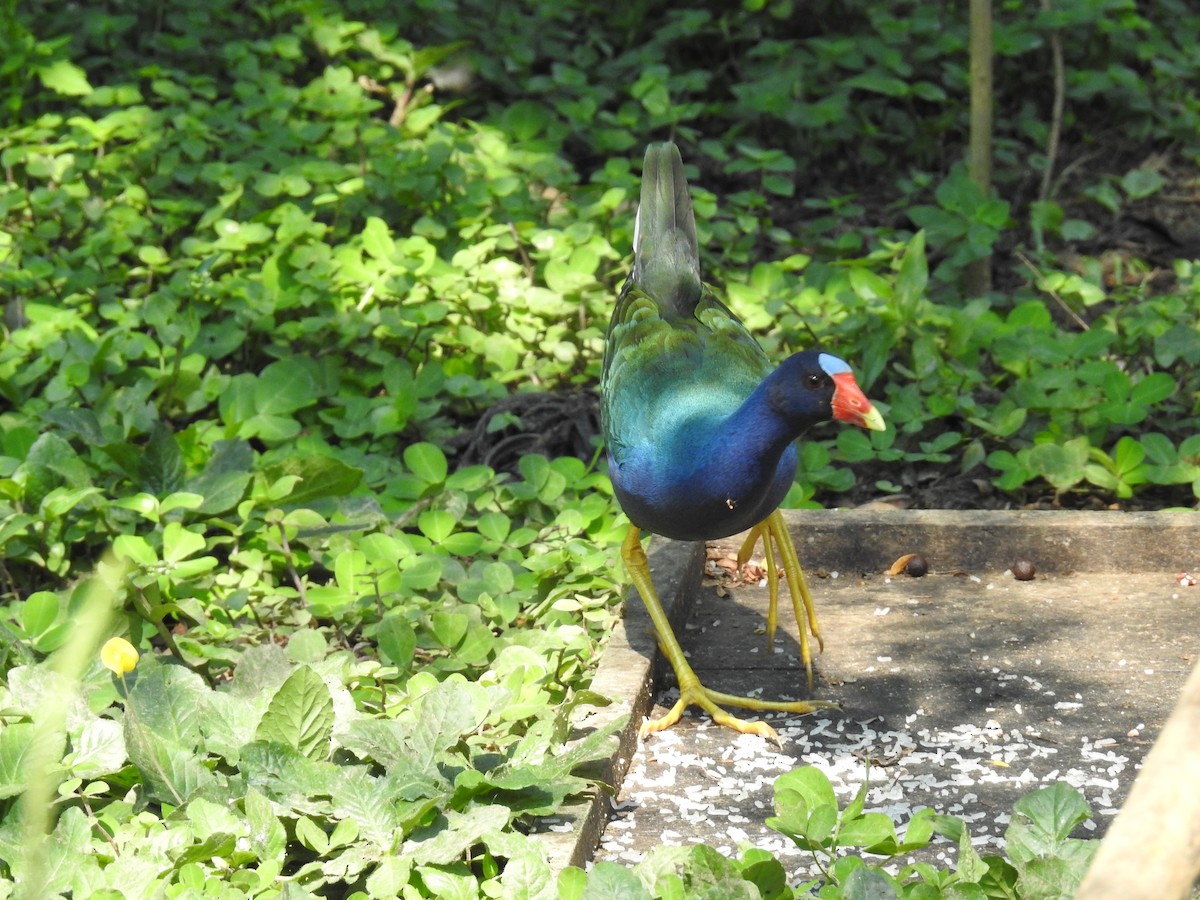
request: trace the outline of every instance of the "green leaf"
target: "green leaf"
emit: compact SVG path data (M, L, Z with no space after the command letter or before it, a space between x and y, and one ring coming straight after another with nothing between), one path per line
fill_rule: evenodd
M198 748L201 742L201 727L207 715L208 700L212 692L197 674L181 666L161 664L151 657L144 657L137 667L137 677L130 689L130 707L135 711L133 716L126 715L127 732L131 722L152 733L162 740L190 749Z
M139 770L148 797L157 802L180 806L202 791L208 791L217 786L217 778L202 762L195 749L166 739L127 708L124 733L129 759Z
M581 896L581 900L653 900L653 897L633 872L624 866L609 861L601 861L594 864L587 876L587 884Z
M872 812L868 812L850 820L842 822L837 833L837 841L839 845L848 847L871 848L887 844L894 847L897 843L894 823L886 814Z
M89 850L91 826L84 812L76 807L69 807L64 810L47 842L39 850L41 857L36 871L38 878L36 884L40 896L52 896L69 894L73 883L79 873L81 860L92 858ZM12 867L16 881L30 883L27 879L34 873L26 871L30 864L27 858Z
M152 567L159 561L154 549L146 538L134 535L120 535L113 540L113 550L118 559L123 559L145 567Z
M203 535L185 528L180 522L168 522L163 531L163 561L174 565L204 550L206 546L206 541Z
M353 492L362 480L363 472L336 459L317 456L291 456L276 464L266 467L264 473L269 480L276 481L288 477L297 479L279 500L289 506L304 506L328 497L344 497Z
M1126 173L1121 180L1121 186L1130 199L1142 199L1155 193L1165 186L1166 182L1162 175L1157 171L1146 169L1134 169Z
M489 832L502 829L507 826L510 816L510 809L496 805L475 805L463 813L449 808L430 825L416 830L401 847L401 857L412 859L416 864L448 865L459 859Z
M31 755L36 729L32 723L22 722L9 723L0 734L0 800L23 793L28 785L27 778L34 765Z
M977 884L985 877L989 870L987 865L974 849L970 835L964 828L959 840L958 860L956 870L961 882Z
M48 89L65 96L85 96L92 93L93 89L89 82L83 69L67 60L57 60L36 68L37 76Z
M92 481L89 470L68 442L53 432L46 432L35 441L15 474L25 485L24 496L27 507L37 507L52 489L62 486L80 488L90 485Z
M395 245L388 226L382 219L374 216L368 216L362 232L363 248L373 258L382 262L390 262L395 252Z
M445 510L424 510L418 518L418 528L433 544L437 545L444 541L453 531L456 523L455 517Z
M903 320L910 321L915 320L919 304L924 297L928 279L928 269L925 250L925 231L917 231L908 243L897 274L894 292L894 299L897 309Z
M72 752L69 758L69 770L72 775L89 779L94 779L120 771L126 763L127 756L122 725L109 719L94 718L86 720L82 727L71 738Z
M1059 843L1065 840L1076 827L1091 817L1091 809L1081 793L1062 781L1048 787L1036 790L1018 799L1014 805L1014 823L1026 827L1027 831L1024 835L1023 851L1033 851L1035 855L1051 851Z
M399 897L404 887L409 884L412 867L412 860L391 856L385 856L366 879L367 890L371 897Z
M165 426L159 425L153 429L141 458L140 474L141 478L141 489L160 497L179 490L183 487L185 472L183 457L175 437Z
M405 448L403 455L405 463L413 474L430 485L437 485L445 481L449 469L444 455L440 449L433 444L425 443L416 443Z
M1130 397L1133 404L1145 406L1151 406L1164 400L1173 394L1176 388L1175 379L1169 374L1162 372L1156 372L1148 375L1133 385Z
M404 672L408 671L414 657L416 646L416 633L412 626L400 613L392 612L385 616L380 623L375 635L380 654L387 662Z
M31 637L36 637L49 629L53 625L59 614L59 598L55 593L48 591L38 591L28 596L22 604L21 623L25 634Z
M300 666L280 687L273 697L254 736L259 741L272 741L286 745L313 759L323 759L329 755L334 716L332 695L323 679L307 666Z
M821 770L813 766L803 766L785 774L776 779L774 788L777 793L781 791L792 791L803 799L808 808L813 809L822 806L831 806L837 808L836 795L828 778Z
M897 896L895 889L885 875L878 870L867 866L858 867L847 877L843 886L842 900L896 900Z

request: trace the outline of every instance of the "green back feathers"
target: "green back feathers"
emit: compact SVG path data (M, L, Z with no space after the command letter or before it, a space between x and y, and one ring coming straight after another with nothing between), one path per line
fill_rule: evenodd
M736 409L772 369L759 345L741 323L700 279L698 247L693 211L679 151L670 142L647 148L635 237L635 264L616 304L607 337L602 382L602 415L610 453L620 458L626 446L653 439L671 421L692 416L724 416Z
M689 316L700 298L701 287L697 241L693 209L679 151L673 143L653 144L646 151L642 180L641 198L635 228L635 262L633 281L660 304L664 316Z

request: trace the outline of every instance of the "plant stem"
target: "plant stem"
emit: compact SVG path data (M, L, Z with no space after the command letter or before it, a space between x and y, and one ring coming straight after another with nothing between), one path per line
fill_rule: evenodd
M970 124L968 158L969 176L986 196L991 190L993 103L992 62L993 53L991 0L970 0L969 16L970 98ZM977 297L987 293L991 287L991 254L968 263L965 271L967 295Z
M1046 161L1039 193L1039 200L1044 201L1049 197L1053 171L1061 135L1062 120L1064 111L1065 87L1065 76L1062 46L1059 31L1055 29L1049 33L1049 44L1051 53L1054 89L1049 136L1047 142ZM1042 10L1048 12L1051 8L1051 0L1042 0Z

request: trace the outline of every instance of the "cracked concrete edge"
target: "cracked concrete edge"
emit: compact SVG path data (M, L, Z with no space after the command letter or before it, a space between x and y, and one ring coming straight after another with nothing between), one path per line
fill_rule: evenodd
M604 650L590 689L613 700L609 706L594 709L579 726L590 729L602 728L627 713L628 719L618 734L618 747L598 776L607 789L592 788L582 800L567 804L552 818L572 826L570 831L543 831L537 836L546 848L551 868L556 875L568 866L585 866L598 846L610 799L607 787L615 797L638 745L640 724L653 705L654 668L659 657L652 622L636 590L631 588L626 595L623 616L617 623ZM651 542L648 554L653 579L667 615L677 629L682 627L703 571L704 543L680 543L655 537Z
M1002 572L1017 558L1029 558L1041 573L1200 570L1200 515L1195 512L954 511L942 510L905 510L876 506L851 510L786 510L785 515L804 568L879 573L905 552L926 554L933 571ZM627 593L623 619L619 620L604 651L590 689L614 700L591 714L580 726L598 729L627 713L629 718L619 735L619 746L598 777L615 792L619 790L637 745L640 722L652 707L655 670L659 655L651 621L635 589ZM682 628L703 572L704 544L675 542L657 538L651 541L649 556L652 574L664 607L676 630ZM592 858L605 824L609 794L594 788L584 799L565 806L553 819L572 826L570 831L540 832L554 875L569 865L584 866Z

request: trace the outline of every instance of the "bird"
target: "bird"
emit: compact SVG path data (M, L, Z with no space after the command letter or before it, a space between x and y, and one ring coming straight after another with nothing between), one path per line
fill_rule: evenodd
M618 295L607 333L601 374L601 419L608 470L615 497L630 523L621 548L622 560L649 613L663 653L675 672L681 697L664 716L642 722L641 737L674 726L688 706L699 706L718 724L780 743L771 725L734 716L722 707L803 714L838 705L824 701L774 701L722 693L705 687L688 662L654 588L642 540L643 531L682 541L715 540L748 531L738 556L743 565L762 539L769 591L767 641L772 646L777 620L779 568L783 569L798 622L802 655L811 690L812 668L808 630L824 649L812 597L779 507L794 480L798 456L796 439L812 425L833 419L874 430L886 430L884 419L859 387L848 363L819 349L801 350L774 366L741 321L702 279L694 215L681 155L673 142L650 144L646 150L634 234L634 263Z

